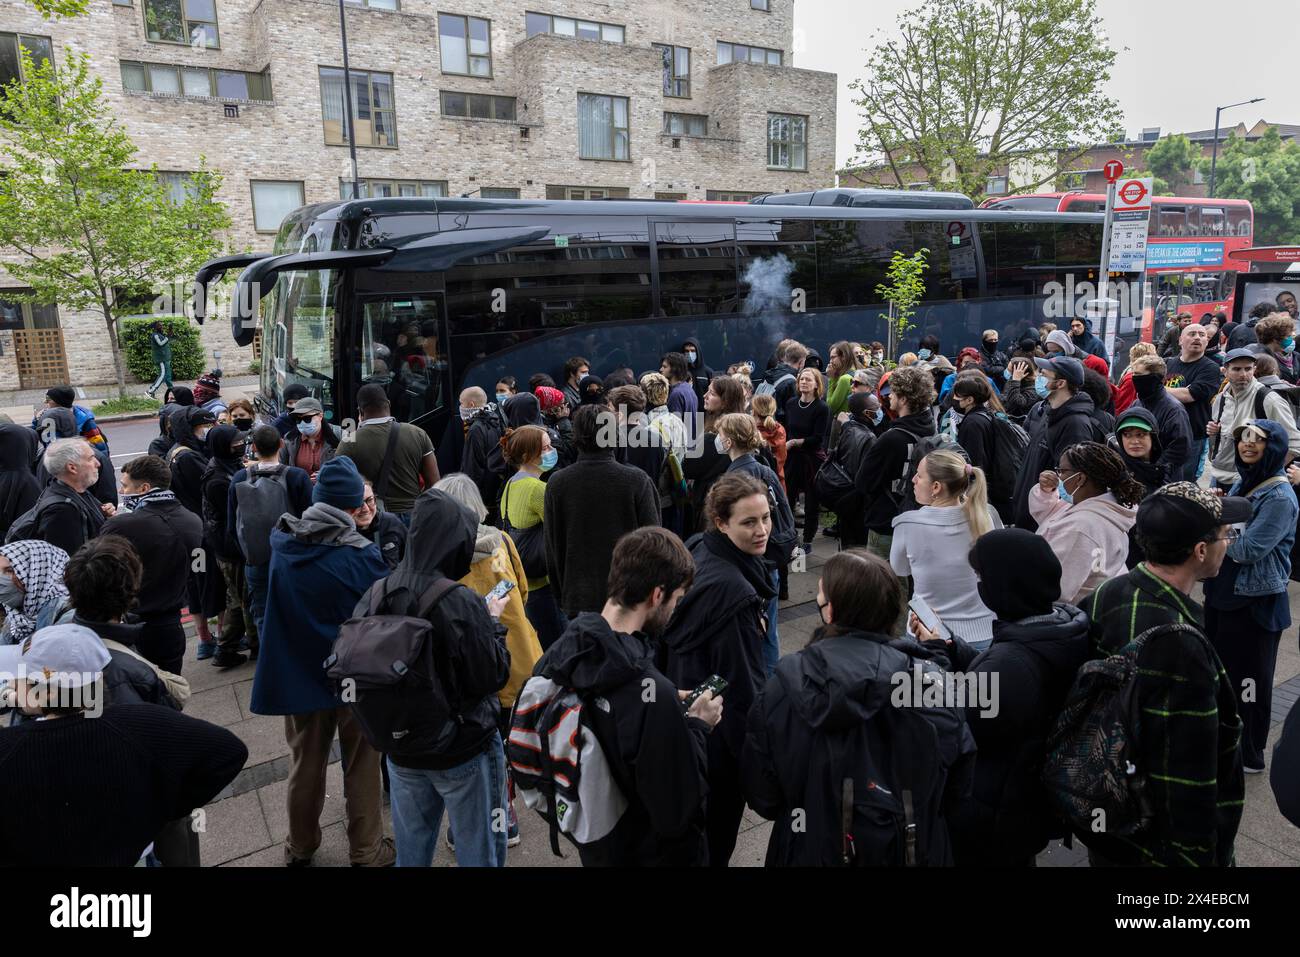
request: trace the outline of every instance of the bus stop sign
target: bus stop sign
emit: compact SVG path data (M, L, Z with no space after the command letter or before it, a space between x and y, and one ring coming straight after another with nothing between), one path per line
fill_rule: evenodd
M1108 183L1114 183L1124 174L1124 165L1118 160L1112 160L1104 164L1103 171L1105 178Z

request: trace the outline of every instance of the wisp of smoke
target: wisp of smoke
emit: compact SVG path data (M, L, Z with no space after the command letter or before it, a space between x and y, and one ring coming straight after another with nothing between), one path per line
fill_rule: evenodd
M791 302L790 275L795 265L782 253L770 258L753 260L744 272L743 281L750 287L744 306L744 314L748 316L764 316L788 310Z

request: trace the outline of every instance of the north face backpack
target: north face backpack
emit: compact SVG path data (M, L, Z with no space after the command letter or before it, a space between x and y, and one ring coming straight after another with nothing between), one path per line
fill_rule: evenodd
M507 746L507 756L515 787L529 808L536 810L549 825L552 852L561 857L558 835L563 834L577 846L588 845L609 836L630 804L614 775L611 764L589 722L590 708L610 709L607 701L599 697L582 698L577 692L542 676L534 676L523 686L513 712Z
M285 468L281 466L270 472L251 471L245 481L235 484L234 491L238 509L235 533L239 548L247 564L261 566L269 564L271 557L270 535L280 517L291 510Z
M993 460L989 465L988 483L990 500L1005 501L1013 496L1016 484L1030 441L1027 431L1002 413L993 414L985 410L983 414L988 415L992 423L994 437L993 448Z
M1147 790L1148 769L1142 766L1138 738L1141 725L1137 695L1138 672L1137 659L1143 645L1154 636L1182 631L1206 640L1199 630L1187 623L1168 623L1145 630L1115 655L1085 663L1080 669L1048 739L1042 778L1051 806L1081 837L1093 833L1100 822L1106 835L1123 836L1139 833L1149 828L1154 813Z
M366 615L343 622L331 655L323 662L326 673L344 704L349 704L369 744L380 752L400 757L440 753L450 745L462 720L452 706L434 661L433 647L436 637L427 616L443 597L458 585L450 579L439 578L420 596L414 615L379 614L379 609L387 598L389 578L372 586Z

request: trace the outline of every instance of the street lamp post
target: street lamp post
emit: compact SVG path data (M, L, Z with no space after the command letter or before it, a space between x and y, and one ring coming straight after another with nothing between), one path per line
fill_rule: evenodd
M344 0L339 0L340 28L342 47L344 82L343 96L348 140L350 151L351 172L353 199L359 199L359 185L355 133L351 100L352 89L346 29Z
M1219 129L1220 115L1223 110L1243 105L1247 105L1261 102L1265 98L1257 98L1216 108L1216 115L1212 155L1212 162L1208 194L1208 198L1215 198L1215 178L1217 163L1217 153L1219 142Z

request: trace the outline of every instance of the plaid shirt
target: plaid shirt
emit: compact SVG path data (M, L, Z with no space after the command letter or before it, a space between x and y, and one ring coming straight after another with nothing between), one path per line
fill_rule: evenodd
M1138 657L1139 744L1155 818L1149 831L1127 837L1089 836L1089 848L1119 864L1155 866L1230 866L1233 862L1233 846L1244 804L1244 777L1238 744L1241 728L1233 687L1209 640L1181 632L1147 641ZM1125 575L1104 582L1088 602L1091 648L1098 658L1119 652L1145 630L1167 623L1187 623L1203 630L1202 607L1149 571L1144 563Z

